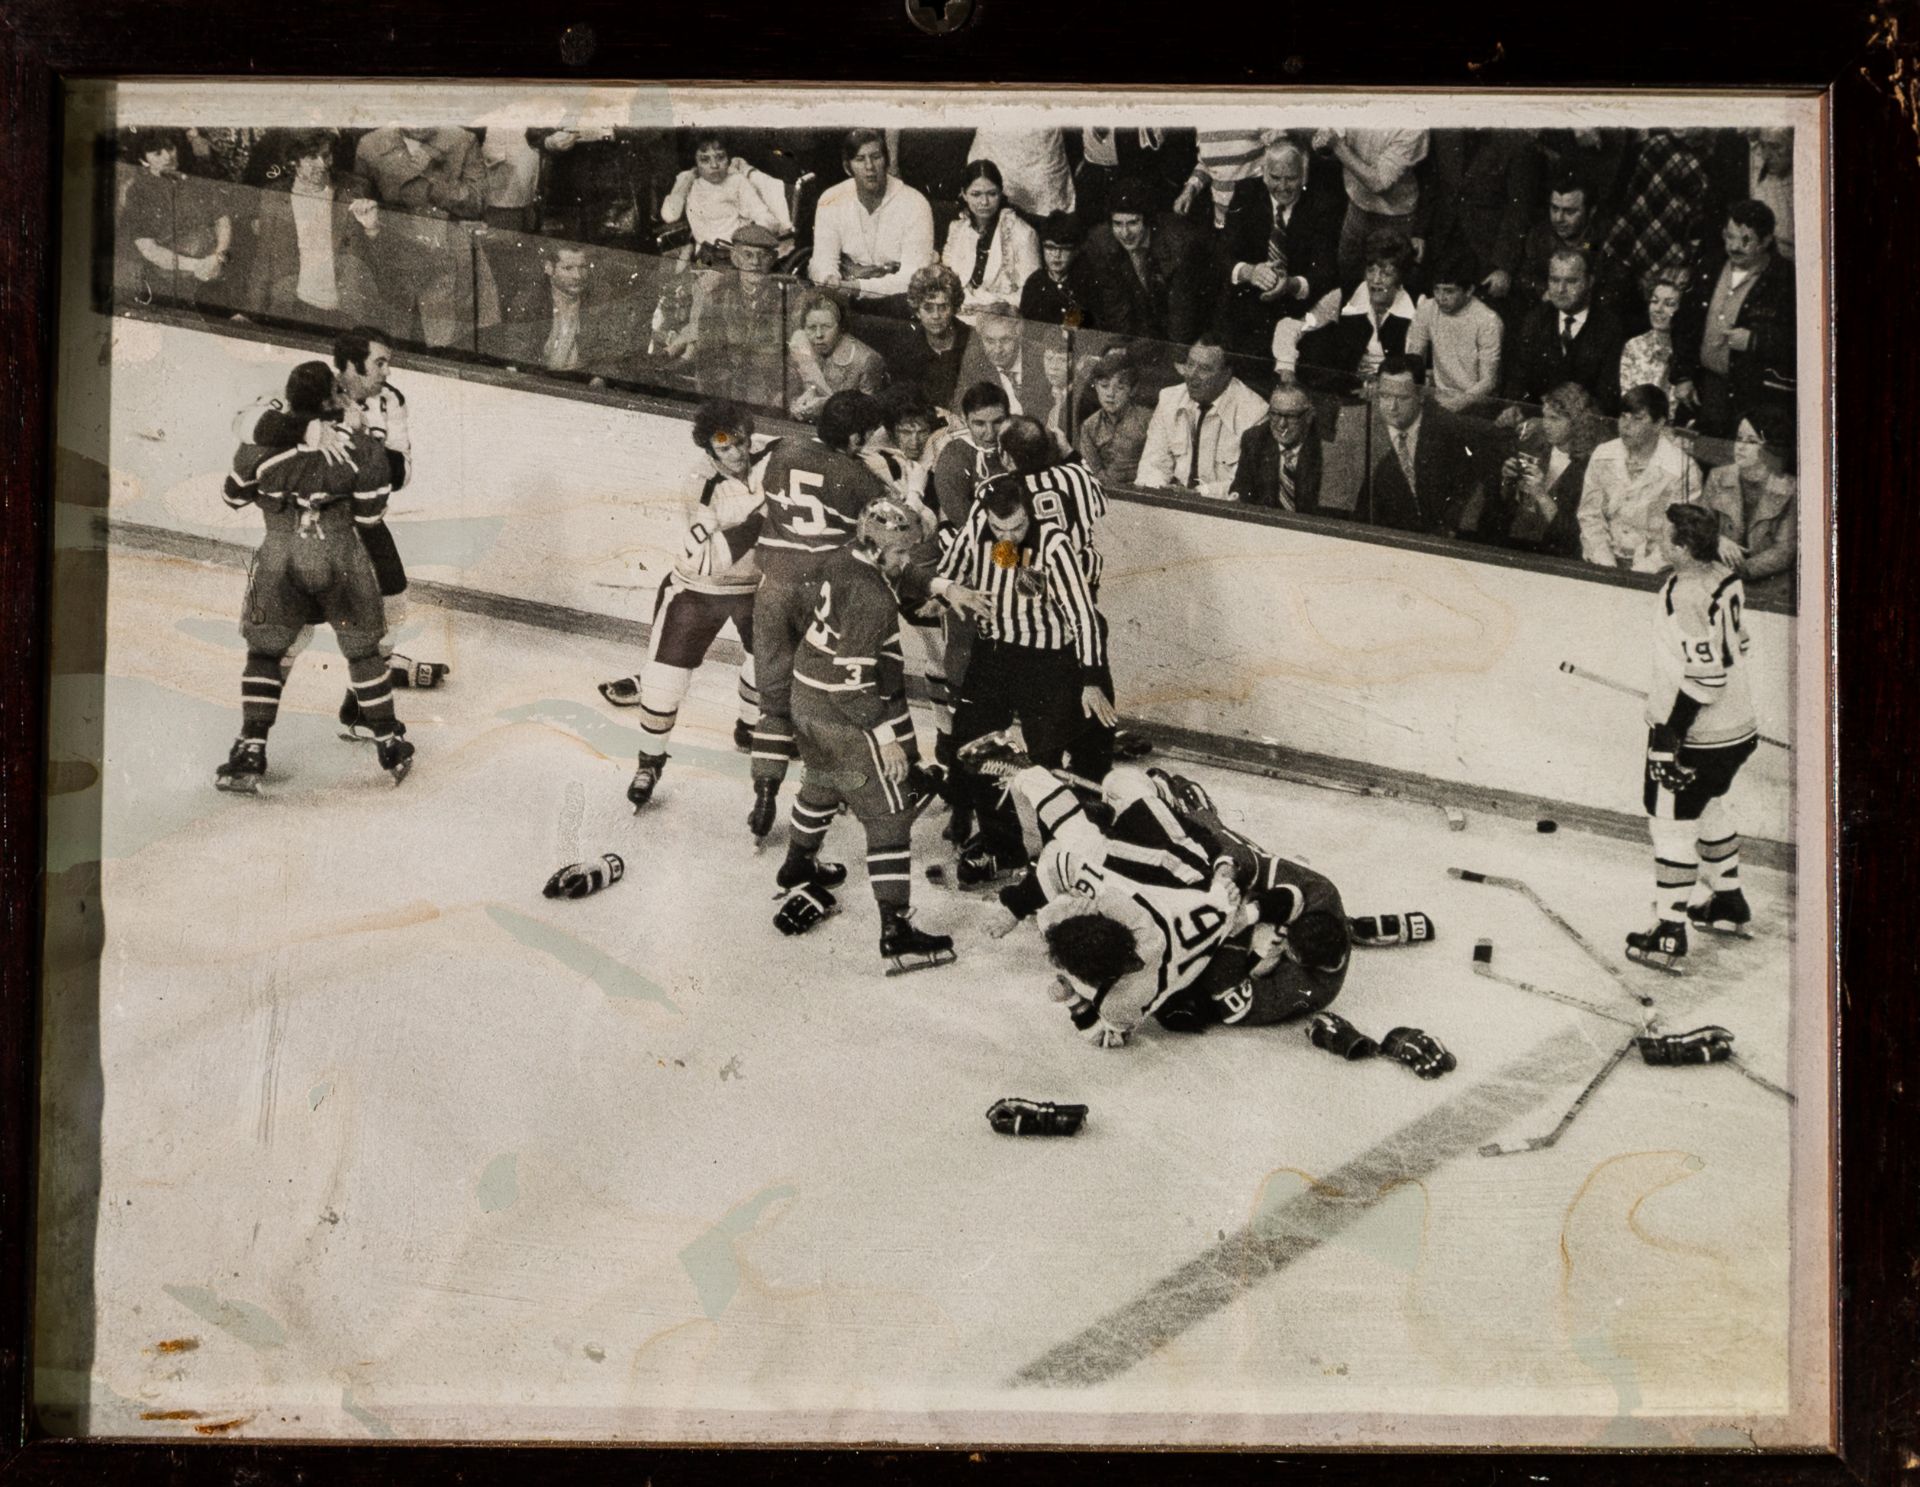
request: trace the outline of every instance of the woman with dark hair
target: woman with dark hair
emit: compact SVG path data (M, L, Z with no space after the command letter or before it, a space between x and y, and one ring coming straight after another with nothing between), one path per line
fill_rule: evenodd
M1507 545L1521 550L1577 560L1582 554L1578 515L1586 472L1593 451L1608 437L1608 426L1589 392L1577 383L1565 383L1551 390L1544 399L1541 417L1521 426L1518 452L1502 466L1502 491L1514 508L1507 530Z
M1618 437L1597 446L1588 461L1578 514L1583 557L1591 563L1651 573L1660 571L1667 563L1662 549L1667 527L1665 513L1669 506L1699 504L1703 485L1698 465L1668 433L1670 406L1667 395L1657 387L1643 384L1625 392L1618 418Z
M143 302L158 298L191 303L214 293L202 287L218 281L227 267L232 243L232 223L212 184L181 173L188 146L183 131L171 128L131 128L121 131L120 152L123 162L136 168L127 182L116 219L117 285Z
M703 262L724 262L726 246L740 227L752 222L784 238L793 232L783 184L733 154L728 137L714 130L701 130L694 138L694 167L680 171L661 207L661 221L671 224L685 218L692 233L695 255Z
M1041 267L1037 234L1006 202L1000 171L992 160L976 159L968 164L960 197L960 216L948 231L942 258L965 288L959 317L971 325L977 312L988 304L1017 302L1028 278Z
M944 263L932 263L913 274L906 297L914 315L911 327L888 360L895 381L917 387L934 407L951 414L957 406L957 382L971 339L971 329L955 315L963 296L961 281Z
M1737 419L1733 463L1714 468L1707 476L1704 500L1718 515L1722 534L1746 550L1736 568L1750 584L1750 596L1789 595L1797 554L1797 479L1795 473L1794 424L1790 410L1778 404L1759 404Z

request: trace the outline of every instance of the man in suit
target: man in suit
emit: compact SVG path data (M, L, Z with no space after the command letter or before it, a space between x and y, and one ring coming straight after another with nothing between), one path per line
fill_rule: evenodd
M1722 237L1723 255L1699 277L1674 318L1671 376L1676 404L1696 403L1701 433L1730 437L1742 412L1767 401L1788 400L1782 388L1793 381L1797 341L1792 265L1775 253L1775 215L1765 203L1750 199L1736 202L1729 209Z
M1271 379L1273 332L1280 319L1301 319L1315 300L1337 285L1337 248L1345 201L1338 189L1308 189L1308 157L1283 137L1265 150L1260 176L1238 183L1228 208L1222 234L1222 252L1230 266L1220 306L1220 327L1233 356L1258 369L1256 385L1263 388Z
M1611 415L1620 407L1619 362L1626 336L1622 322L1610 308L1593 300L1593 267L1587 251L1565 246L1550 255L1546 301L1529 309L1516 334L1502 395L1511 401L1538 404L1552 388L1571 381L1588 390L1603 413ZM1520 409L1508 408L1501 419L1512 424L1520 419Z
M521 297L507 303L497 334L500 357L521 368L585 377L598 384L608 378L623 379L635 376L632 358L643 343L637 337L632 297L610 293L584 246L550 240L542 246L542 278Z
M1320 436L1315 425L1312 401L1299 387L1277 386L1269 400L1267 417L1242 434L1240 459L1232 481L1231 494L1245 504L1308 513L1317 512L1323 462Z
M1468 254L1482 301L1503 309L1520 269L1523 249L1541 183L1541 158L1530 131L1513 129L1444 129L1431 131L1423 198L1429 203L1428 262L1437 262L1453 251Z
M1476 535L1487 503L1485 472L1474 452L1472 427L1424 398L1424 366L1418 357L1394 354L1381 363L1375 400L1379 417L1373 437L1376 458L1362 510L1369 513L1372 525L1448 537Z
M1027 337L1025 324L1012 306L999 302L983 307L976 317L973 338L962 360L958 384L964 387L987 381L1006 392L1009 414L1025 414L1043 419L1052 403L1039 348Z
M1137 182L1122 182L1112 193L1107 221L1091 233L1084 253L1095 298L1095 320L1102 330L1124 337L1170 342L1184 349L1200 334L1213 309L1212 255L1204 234L1177 214L1156 209L1148 190Z

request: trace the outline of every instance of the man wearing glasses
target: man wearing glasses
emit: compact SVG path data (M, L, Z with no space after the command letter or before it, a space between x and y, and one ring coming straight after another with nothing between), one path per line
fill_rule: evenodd
M1283 385L1273 390L1266 418L1242 434L1240 458L1231 487L1232 496L1245 504L1309 513L1318 511L1323 452L1309 397L1297 387Z

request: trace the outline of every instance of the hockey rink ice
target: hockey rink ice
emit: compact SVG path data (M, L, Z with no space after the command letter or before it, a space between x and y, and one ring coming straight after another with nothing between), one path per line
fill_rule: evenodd
M656 800L637 817L624 802L638 726L594 691L641 660L622 646L415 604L400 650L452 664L440 690L395 694L419 756L399 789L334 724L345 672L329 638L316 639L289 682L259 799L219 795L210 782L238 727L240 571L114 548L105 689L99 1043L103 1086L91 1373L42 1371L41 1401L87 1402L95 1433L191 1437L809 1439L1285 1440L1293 1417L1343 1415L1352 1438L1419 1443L1472 1414L1582 1417L1541 1437L1573 1443L1745 1447L1788 1409L1789 1103L1731 1067L1618 1067L1552 1150L1489 1160L1477 1149L1548 1132L1631 1029L1476 976L1471 947L1491 937L1498 971L1635 1015L1620 988L1520 895L1449 878L1451 865L1523 878L1608 954L1649 916L1647 846L1471 812L1456 832L1439 809L1191 765L1232 825L1334 877L1352 914L1424 909L1438 927L1431 946L1360 951L1335 1009L1375 1038L1408 1024L1441 1038L1460 1067L1433 1083L1384 1058L1350 1065L1310 1045L1300 1025L1175 1036L1148 1024L1125 1051L1097 1051L1073 1035L1030 927L990 940L997 904L926 883L924 865L949 858L937 806L915 831L917 920L956 937L956 966L886 978L856 824L838 821L822 855L851 864L839 915L792 942L771 926L784 823L757 857L746 834L747 760L732 750L733 668L710 663L696 678ZM1622 964L1671 1032L1720 1022L1755 1075L1788 1084L1790 875L1747 865L1757 938L1698 942L1685 980ZM1002 1095L1085 1102L1092 1113L1075 1139L1000 1137L983 1114ZM59 1120L43 1160L42 1310L70 1284ZM625 881L578 903L540 896L555 867L612 850L626 859ZM49 874L64 872L62 823L86 795L54 796ZM51 1060L64 1036L60 980L45 1013Z

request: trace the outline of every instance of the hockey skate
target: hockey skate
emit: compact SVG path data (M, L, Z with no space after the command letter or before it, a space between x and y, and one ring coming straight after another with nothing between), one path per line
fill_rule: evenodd
M732 733L732 742L735 750L742 753L751 754L753 748L754 726L743 720L736 720Z
M630 676L598 683L598 690L605 700L618 707L634 707L640 705L641 695L638 678Z
M393 735L377 740L378 761L381 767L391 775L396 786L403 782L411 770L415 747L397 729Z
M1149 740L1127 728L1115 728L1113 738L1113 757L1115 762L1132 762L1152 754L1153 746Z
M776 891L773 897L783 898L793 891L808 885L829 890L839 888L847 879L847 869L843 864L823 861L809 857L798 861L791 858L783 863L776 876Z
M1686 924L1677 922L1661 921L1647 931L1629 933L1626 937L1625 955L1629 960L1675 975L1684 975L1688 944Z
M1708 902L1690 905L1688 910L1689 920L1695 927L1715 933L1750 939L1752 914L1742 890L1716 891Z
M265 739L240 738L234 742L227 761L216 769L215 788L230 793L257 794L266 766Z
M990 778L1006 779L1029 767L1032 761L1025 751L1023 741L1009 728L973 739L958 750L958 760L965 769Z
M756 779L754 783L754 801L746 821L757 850L765 845L766 839L773 827L777 811L777 798L780 781L772 779Z
M957 958L952 946L952 936L930 934L916 928L910 921L910 909L883 910L880 946L880 954L888 963L885 974L893 976L954 963Z
M626 797L632 805L636 814L650 801L669 756L640 753L636 771L627 789Z

